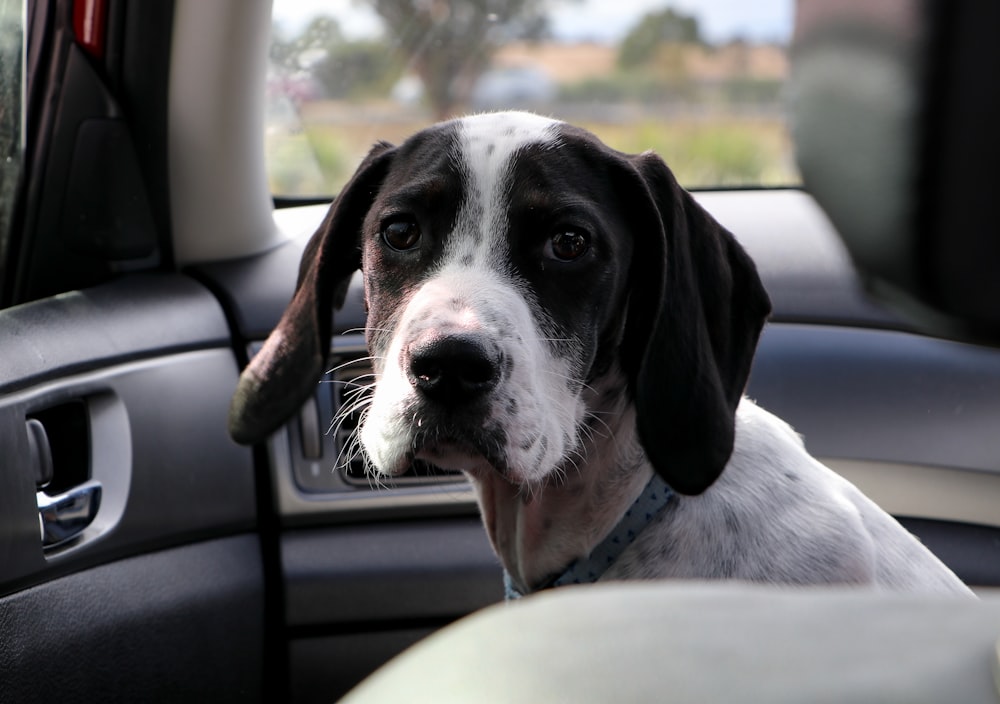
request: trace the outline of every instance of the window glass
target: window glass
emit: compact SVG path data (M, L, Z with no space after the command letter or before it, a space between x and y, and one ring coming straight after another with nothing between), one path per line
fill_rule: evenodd
M23 147L23 63L24 7L23 0L0 0L0 259L5 254L10 234L11 219L18 180L21 168Z
M792 27L792 0L674 0L362 0L275 0L267 91L267 151L272 192L278 196L313 196L337 193L372 143L380 139L397 142L431 122L468 112L502 109L529 109L589 128L614 148L631 153L653 149L664 158L687 187L769 186L798 184L784 112L784 87L788 69L787 49Z

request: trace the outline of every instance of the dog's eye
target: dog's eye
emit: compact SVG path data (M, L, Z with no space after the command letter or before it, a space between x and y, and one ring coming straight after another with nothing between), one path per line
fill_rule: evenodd
M411 220L396 220L383 226L381 233L382 238L387 245L393 249L400 251L405 251L413 249L418 245L421 238L421 232L417 223Z
M589 235L584 231L572 229L566 229L555 232L545 245L543 252L547 257L567 262L575 260L581 257L589 250L590 244Z

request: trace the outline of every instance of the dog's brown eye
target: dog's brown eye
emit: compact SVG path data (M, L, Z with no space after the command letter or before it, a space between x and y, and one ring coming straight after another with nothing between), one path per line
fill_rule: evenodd
M589 250L590 242L589 237L586 232L570 229L555 232L545 246L544 253L548 257L563 261L573 261L584 255Z
M399 220L389 223L382 228L382 237L386 244L393 249L400 251L405 251L413 249L418 245L421 237L421 232L419 227L416 222L409 220Z

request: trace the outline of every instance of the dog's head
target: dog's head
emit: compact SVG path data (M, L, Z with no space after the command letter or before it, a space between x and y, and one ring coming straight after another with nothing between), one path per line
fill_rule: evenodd
M376 368L376 390L362 427L362 442L378 470L392 475L418 456L444 467L500 472L513 483L541 484L579 450L596 395L622 393L635 407L639 439L655 469L680 493L699 494L719 476L733 450L735 414L769 304L752 261L730 235L681 188L663 161L651 153L628 155L611 150L587 131L526 113L497 113L446 122L416 134L401 145L376 144L339 197L305 251L296 294L274 332L242 376L231 408L230 431L241 443L260 440L293 413L313 391L327 361L333 308L340 304L353 271L363 269L368 310L367 340Z

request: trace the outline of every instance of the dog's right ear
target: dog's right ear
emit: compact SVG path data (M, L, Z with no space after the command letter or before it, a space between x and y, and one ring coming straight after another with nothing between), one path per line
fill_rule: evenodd
M333 308L342 306L353 273L360 268L360 233L364 219L385 176L395 150L391 144L380 142L374 146L332 205L326 217L304 251L295 294L276 327L242 373L230 406L229 431L234 440L243 444L259 443L295 413L312 393L325 370L331 339Z
M651 152L628 158L642 182L628 180L632 211L640 215L635 228L636 250L631 274L633 285L621 358L631 386L637 414L637 429L644 449L659 475L678 493L695 496L706 490L720 475L734 450L735 414L747 382L759 334L772 306L753 262L732 234L714 219L678 183L667 165Z

